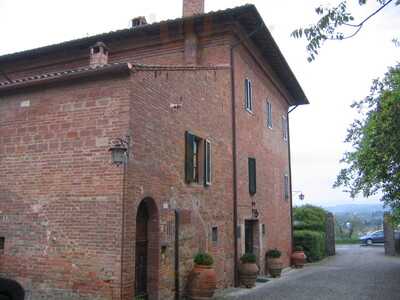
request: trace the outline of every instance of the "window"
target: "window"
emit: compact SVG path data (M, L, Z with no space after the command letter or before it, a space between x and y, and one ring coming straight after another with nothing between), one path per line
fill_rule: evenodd
M245 109L250 112L252 112L252 87L251 82L250 80L246 78L245 81Z
M283 137L284 141L287 141L288 139L288 125L287 120L285 116L282 116L282 125Z
M211 161L211 141L200 138L194 135L189 132L185 132L185 181L188 183L197 183L204 182L205 186L211 185L212 164Z
M194 182L198 182L199 178L199 149L200 139L194 135L188 132L186 132L185 137L186 141L185 158L185 174L186 182L189 183Z
M248 158L248 163L249 181L249 191L250 195L254 195L256 192L256 159L254 158Z
M272 104L268 101L267 100L266 116L267 120L267 124L268 128L271 128L272 130Z
M284 176L284 196L285 200L288 200L289 198L289 177L286 173Z
M211 143L209 140L205 140L205 147L204 151L205 155L204 154L205 158L204 163L205 161L204 168L204 184L207 186L211 184Z
M212 229L212 241L213 243L217 243L218 241L218 228L217 226L213 226Z
M4 237L0 237L0 255L3 254L4 254L5 243L5 239Z

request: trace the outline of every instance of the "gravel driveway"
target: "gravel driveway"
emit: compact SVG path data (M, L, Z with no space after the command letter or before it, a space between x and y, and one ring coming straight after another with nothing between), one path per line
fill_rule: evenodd
M301 270L288 271L279 279L262 284L251 290L236 290L232 293L227 294L228 297L218 298L217 299L247 300L258 299L287 299L300 300L331 299L338 300L353 299L358 300L371 299L393 300L400 299L400 258L394 257L385 257L383 246L374 246L362 247L358 245L337 246L337 255L329 258L322 262L310 265Z

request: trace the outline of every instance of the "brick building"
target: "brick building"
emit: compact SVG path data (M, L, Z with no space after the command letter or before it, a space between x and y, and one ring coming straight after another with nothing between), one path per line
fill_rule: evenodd
M250 5L204 14L204 0L183 0L183 18L150 24L143 17L134 19L130 28L0 57L0 276L20 282L30 299L132 299L134 295L147 294L149 299L172 299L184 295L187 275L191 268L193 255L199 250L208 251L214 256L219 288L235 285L238 258L245 252L254 252L263 273L265 252L271 248L281 249L286 267L291 253L291 195L288 114L290 107L309 103L307 99L255 7ZM121 165L113 164L109 149L120 146L127 149Z

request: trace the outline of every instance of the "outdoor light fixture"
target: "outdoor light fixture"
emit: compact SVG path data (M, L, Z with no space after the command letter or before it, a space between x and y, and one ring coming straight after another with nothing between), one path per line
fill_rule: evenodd
M112 163L116 165L117 166L119 166L126 163L127 162L129 145L129 141L130 139L128 135L125 140L120 138L113 139L110 144L111 144L111 146L109 150L111 154Z
M299 194L299 196L298 196L301 201L303 201L305 197L305 195L301 192L303 191L292 191L293 194Z

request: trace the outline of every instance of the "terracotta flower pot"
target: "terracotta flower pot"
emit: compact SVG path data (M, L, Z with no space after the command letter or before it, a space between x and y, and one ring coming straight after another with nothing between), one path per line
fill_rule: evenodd
M304 266L306 258L304 251L294 251L291 257L292 261L292 265L293 264L295 268L302 268Z
M280 277L283 266L281 259L282 258L270 258L272 257L268 258L268 262L269 272L272 277Z
M187 287L187 295L190 299L194 300L198 300L211 299L213 295L216 288L216 275L215 271L212 266L208 266L200 265L195 264L190 274L189 275Z
M254 287L259 269L256 263L241 263L239 269L239 277L241 284L248 288Z

